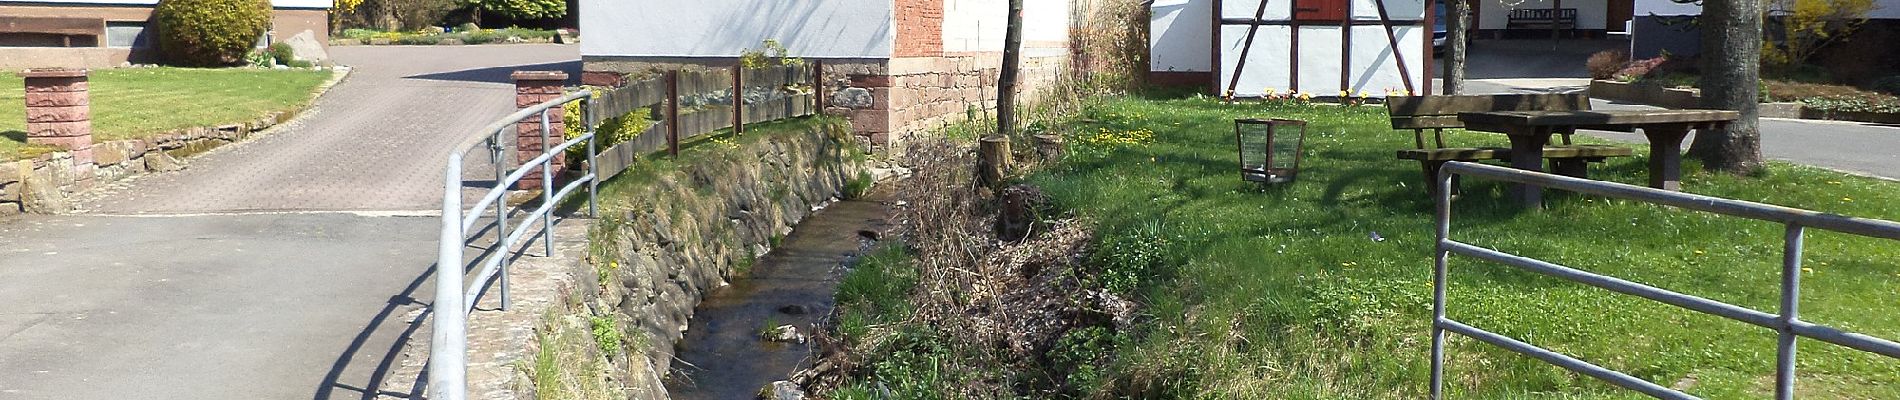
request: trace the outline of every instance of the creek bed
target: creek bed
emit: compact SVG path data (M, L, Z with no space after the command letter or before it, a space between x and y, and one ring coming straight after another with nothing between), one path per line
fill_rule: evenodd
M784 325L796 326L800 334L809 335L834 306L834 296L844 267L868 250L885 231L890 213L884 196L875 194L862 200L838 201L799 223L793 232L755 263L748 274L734 279L729 286L711 292L697 308L682 339L677 343L672 375L667 379L666 388L672 399L751 399L773 381L786 379L794 370L808 365L812 343L790 343L767 340L764 334Z

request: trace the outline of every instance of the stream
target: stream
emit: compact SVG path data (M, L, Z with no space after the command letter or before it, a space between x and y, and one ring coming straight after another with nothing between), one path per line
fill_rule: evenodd
M701 304L691 319L688 330L677 345L673 369L676 373L667 379L666 388L672 399L752 399L771 382L785 379L796 369L808 365L811 343L785 343L766 340L763 334L783 325L797 326L799 333L809 335L814 326L831 311L843 268L872 246L885 229L890 212L881 195L873 194L866 199L838 201L800 222L779 246L760 258L747 275L733 279L730 286L713 291Z

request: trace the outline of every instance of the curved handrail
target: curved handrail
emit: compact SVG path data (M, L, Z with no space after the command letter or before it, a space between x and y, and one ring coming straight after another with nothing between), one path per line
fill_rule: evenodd
M441 400L462 400L466 398L467 317L491 280L499 276L502 308L508 308L508 260L526 250L512 250L536 222L540 222L545 252L552 255L553 213L557 205L586 185L589 196L589 215L597 214L596 196L599 180L594 159L598 149L593 125L587 126L587 133L554 146L544 145L554 137L551 119L565 117L565 110L559 116L551 115L555 108L582 101L582 113L591 113L588 103L594 92L584 89L551 100L520 109L485 127L478 136L458 144L449 152L445 169L441 232L436 272L436 293L432 307L434 318L428 376L429 398ZM465 155L484 142L488 144L497 169L494 186L481 196L472 209L462 209L462 174ZM503 162L502 133L511 126L538 116L544 144L541 154L521 163L519 168L509 172ZM501 200L509 190L534 172L541 173L542 204L527 215L512 232L507 229L510 205ZM583 142L587 145L587 173L557 190L553 186L553 159ZM464 250L471 240L468 235L490 206L495 206L495 241L488 251L477 256L477 260L464 260ZM467 286L465 264L478 261L481 265L472 288Z

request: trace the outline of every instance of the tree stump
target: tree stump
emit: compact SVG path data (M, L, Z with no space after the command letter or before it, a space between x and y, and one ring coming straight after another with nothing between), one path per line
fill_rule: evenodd
M979 140L978 177L980 183L995 192L1000 192L1008 175L1012 162L1012 156L1008 137L1001 135L990 135Z
M1061 160L1064 147L1064 140L1060 135L1052 134L1041 134L1034 136L1037 152L1041 162L1045 164L1054 164Z

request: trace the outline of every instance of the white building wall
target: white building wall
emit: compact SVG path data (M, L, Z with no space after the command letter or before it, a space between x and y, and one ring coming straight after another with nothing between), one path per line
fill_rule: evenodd
M1150 71L1179 72L1212 72L1211 57L1213 0L1158 0L1151 5L1150 36Z
M1219 52L1222 58L1217 82L1225 89L1231 82L1235 97L1259 97L1268 91L1287 93L1296 89L1292 77L1294 63L1298 63L1297 91L1317 96L1339 96L1342 90L1354 95L1365 94L1371 97L1384 97L1389 92L1403 92L1409 89L1415 93L1423 91L1430 78L1425 75L1426 57L1425 50L1430 40L1428 31L1418 26L1395 26L1393 30L1398 46L1394 49L1382 25L1354 25L1349 39L1339 23L1302 23L1297 44L1292 39L1293 27L1286 25L1262 25L1256 34L1250 51L1245 49L1249 25L1229 25L1221 28ZM1384 0L1387 17L1397 25L1423 20L1426 0ZM1226 0L1222 11L1225 18L1252 19L1259 6L1258 2ZM1360 20L1379 20L1378 9L1374 0L1353 0L1352 18ZM1290 20L1290 7L1276 7L1270 2L1265 20ZM1342 52L1347 51L1344 40L1351 40L1350 63L1342 66ZM1299 46L1299 59L1292 59L1292 46ZM1240 62L1243 49L1247 52L1244 70ZM1342 73L1347 77L1345 87L1341 85ZM1404 60L1402 73L1399 58Z
M580 0L580 29L586 37L579 46L583 56L706 57L737 57L748 49L758 49L764 40L777 40L795 56L825 58L887 58L891 56L895 31L892 16L892 2L887 0Z
M944 52L949 54L979 52L1001 52L1004 47L1004 37L1007 25L1007 0L944 0L943 39ZM1024 55L1028 57L1058 56L1066 54L1071 6L1069 0L1033 0L1024 2L1023 28L1024 40Z
M1507 29L1509 12L1514 9L1549 9L1555 0L1523 0L1520 5L1513 0L1514 7L1507 7L1503 2L1496 0L1477 0L1480 4L1479 29ZM1562 0L1561 8L1577 8L1577 28L1595 30L1606 29L1608 0ZM1647 1L1657 1L1668 2L1668 0L1636 0L1640 3ZM1634 15L1645 15L1639 11Z

